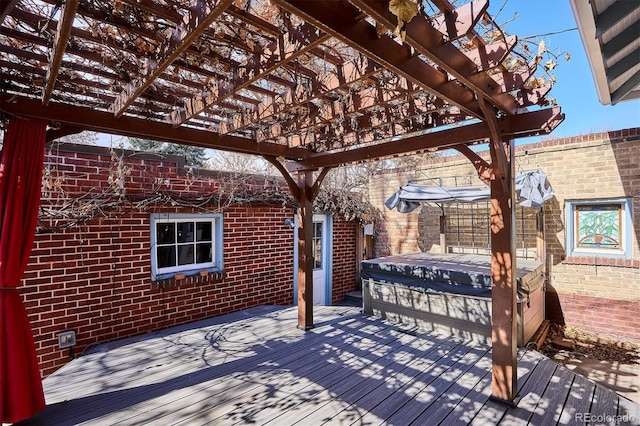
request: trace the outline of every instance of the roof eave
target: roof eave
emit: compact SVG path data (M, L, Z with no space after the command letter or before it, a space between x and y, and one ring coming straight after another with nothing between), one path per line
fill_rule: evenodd
M595 19L589 2L582 0L569 0L583 45L585 50L600 102L604 105L611 105L611 95L600 45L596 35L596 30Z

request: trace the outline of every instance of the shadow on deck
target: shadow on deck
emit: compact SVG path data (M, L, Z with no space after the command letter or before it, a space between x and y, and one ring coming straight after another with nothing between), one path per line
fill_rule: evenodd
M489 401L491 378L490 346L435 334L418 334L409 329L361 314L357 307L318 307L315 312L316 328L306 333L295 328L296 308L260 307L98 347L93 351L71 362L44 381L47 409L20 425L85 424L302 424L306 425L333 424L373 425L378 424L530 424L539 425L562 424L637 424L640 418L640 406L554 363L537 352L521 352L518 370L521 401L514 410Z

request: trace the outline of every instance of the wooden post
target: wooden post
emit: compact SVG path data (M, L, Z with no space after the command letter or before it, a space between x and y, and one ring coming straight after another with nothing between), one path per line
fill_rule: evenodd
M312 244L313 236L313 188L314 184L312 171L302 171L298 173L299 202L298 217L298 251L299 255L298 264L298 328L306 330L313 328L313 252Z
M313 316L313 216L313 201L316 197L323 181L332 167L326 167L321 169L315 181L313 175L315 170L299 168L297 172L297 183L280 159L272 156L264 155L263 157L281 172L292 193L296 198L299 204L297 225L298 233L298 328L308 330L314 327Z
M492 293L492 394L491 399L514 406L517 404L517 320L515 237L515 211L513 207L514 183L514 143L510 141L507 153L497 154L493 159L495 171L501 170L490 183L491 197L491 253ZM507 163L500 166L501 158L508 158ZM504 149L502 143L493 145L498 149Z

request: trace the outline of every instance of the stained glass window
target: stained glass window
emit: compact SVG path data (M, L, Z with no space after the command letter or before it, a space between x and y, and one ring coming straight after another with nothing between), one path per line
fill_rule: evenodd
M621 208L620 204L586 204L576 206L576 221L577 225L576 240L576 248L596 248L617 249L621 249Z
M566 255L583 255L607 257L631 257L631 206L630 199L603 199L601 200L567 201L566 218Z

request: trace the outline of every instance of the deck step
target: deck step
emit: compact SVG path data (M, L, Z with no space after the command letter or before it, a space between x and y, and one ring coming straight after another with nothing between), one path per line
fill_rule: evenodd
M354 306L359 306L361 307L363 302L361 301L363 300L362 293L361 291L356 291L345 294L344 303L345 305Z

